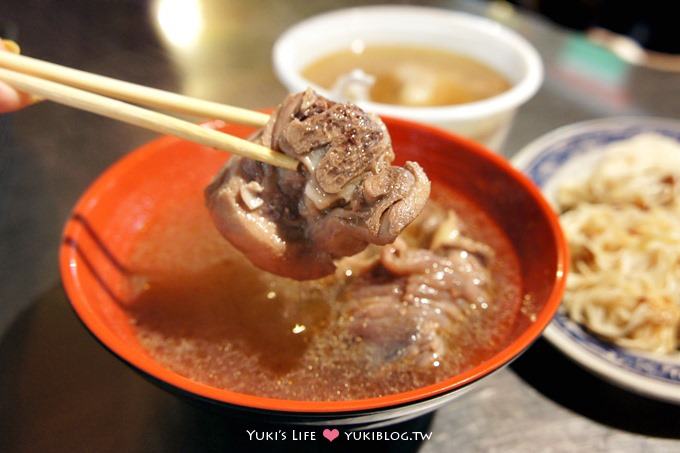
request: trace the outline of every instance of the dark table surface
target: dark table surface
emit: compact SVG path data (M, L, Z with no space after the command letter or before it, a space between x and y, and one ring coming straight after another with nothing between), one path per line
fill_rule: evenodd
M248 442L245 430L250 426L185 403L144 381L105 351L85 332L71 311L58 279L57 254L61 228L79 194L109 165L130 150L154 137L151 133L89 114L45 102L18 113L0 116L0 452L238 451L279 447L294 450L321 450L326 443L269 444ZM248 107L272 106L286 94L270 68L270 48L277 36L289 25L321 11L363 3L355 1L237 1L197 0L184 2L184 7L200 7L203 26L192 47L177 45L183 22L158 27L157 8L179 2L161 0L147 3L133 0L106 1L4 0L0 4L0 32L21 42L25 54L129 81ZM680 411L677 407L639 397L612 386L580 369L541 339L509 368L487 379L478 389L438 411L434 416L417 419L399 429L433 431L432 439L422 444L374 442L375 450L468 451L680 451ZM562 30L534 16L483 3L437 1L429 4L490 16L504 22L534 43L545 61L547 78L542 90L520 112L503 152L509 156L534 138L558 126L590 118L626 114L679 117L680 76L627 65L587 43L580 35Z

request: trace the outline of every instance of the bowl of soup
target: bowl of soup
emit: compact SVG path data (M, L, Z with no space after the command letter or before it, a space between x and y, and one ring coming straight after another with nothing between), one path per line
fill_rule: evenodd
M499 150L511 126L513 117L519 107L533 96L542 83L543 73L541 60L533 46L515 32L496 22L469 14L440 9L408 6L373 6L339 10L316 16L294 25L278 39L273 49L273 65L279 80L291 91L299 91L310 85L325 96L350 100L365 109L379 114L404 118L439 126L477 141L494 150Z
M204 189L229 157L226 153L171 137L163 137L133 151L103 173L80 197L66 225L59 258L63 283L77 317L104 347L150 381L178 395L218 407L227 412L271 421L325 425L365 425L394 422L429 412L473 388L474 384L511 362L535 340L554 315L563 293L567 259L565 242L554 213L534 185L499 156L469 140L432 127L393 118L384 118L398 162L418 161L432 182L429 204L398 239L411 246L450 240L458 244L449 257L468 280L453 283L465 291L468 285L474 299L443 304L433 293L420 290L447 279L447 268L435 269L429 284L423 287L422 272L410 280L400 268L419 265L420 254L409 265L397 249L383 265L366 270L372 249L340 261L335 275L315 280L297 281L269 274L255 267L219 234L205 205ZM216 123L209 125L238 136L249 137L252 128ZM416 294L420 299L409 306L389 302L401 291ZM403 337L417 321L420 338Z

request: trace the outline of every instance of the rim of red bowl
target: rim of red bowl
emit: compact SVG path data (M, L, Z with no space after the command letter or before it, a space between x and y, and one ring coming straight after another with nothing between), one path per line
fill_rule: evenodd
M556 215L533 182L510 164L506 159L471 140L432 126L384 116L385 122L393 126L415 129L438 136L487 160L491 161L513 177L528 192L547 220L557 245L555 283L542 310L528 328L513 341L489 359L466 371L434 384L408 391L367 399L336 401L316 401L292 400L262 397L217 388L191 380L166 368L141 351L128 348L125 342L113 333L88 306L75 271L68 264L77 257L75 250L62 242L59 259L62 281L73 309L89 331L108 349L126 363L154 378L188 393L219 402L254 409L293 413L340 413L375 410L418 402L448 393L480 379L505 365L524 351L538 337L548 324L559 306L564 291L568 266L568 248ZM134 150L107 168L83 193L74 207L72 213L80 211L91 201L92 196L104 187L108 181L125 172L147 153L151 153L157 148L181 142L179 138L164 136L149 142ZM67 222L63 234L63 238L77 234L75 222Z

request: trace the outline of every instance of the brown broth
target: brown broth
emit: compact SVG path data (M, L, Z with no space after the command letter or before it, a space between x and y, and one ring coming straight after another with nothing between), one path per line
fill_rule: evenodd
M151 221L139 236L131 262L138 275L145 275L146 287L128 308L139 340L152 357L181 375L212 386L260 396L305 400L342 400L375 397L431 384L470 368L488 358L505 344L519 310L521 288L518 263L508 239L482 211L463 197L434 186L440 205L455 209L465 222L468 235L491 246L496 254L491 266L495 287L495 299L486 310L468 310L467 323L446 338L450 351L437 368L418 369L408 362L398 360L379 366L369 362L358 343L347 340L338 326L338 314L343 300L336 298L340 285L333 277L311 282L298 282L267 274L254 267L217 233L205 208L193 199L181 200Z
M368 46L360 53L344 50L326 55L305 67L301 73L304 77L324 88L331 89L339 77L359 68L377 79L370 92L371 101L382 103L411 106L441 106L467 103L482 100L507 91L511 86L507 79L497 71L473 58L448 51L424 47L396 46Z

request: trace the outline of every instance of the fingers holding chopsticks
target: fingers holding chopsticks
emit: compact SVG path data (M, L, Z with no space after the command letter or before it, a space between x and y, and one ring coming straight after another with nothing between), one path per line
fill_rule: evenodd
M4 113L14 111L20 109L23 105L24 97L21 93L5 83L0 82L0 113ZM0 40L0 51L6 51L18 53L18 46L15 47L8 43L15 44L11 41Z
M5 83L0 81L0 114L15 111L34 103L41 99L34 96L17 90ZM13 41L0 39L0 52L4 51L19 54L20 50L19 46Z
M45 99L165 134L169 134L272 165L291 170L297 169L298 161L283 153L225 133L200 126L156 111L143 108L139 105L147 105L186 113L203 114L233 120L238 123L262 127L270 117L263 113L232 106L219 104L97 75L6 51L18 51L18 46L11 42L1 41L5 50L0 50L0 87L5 96L4 112L20 108L36 99Z

